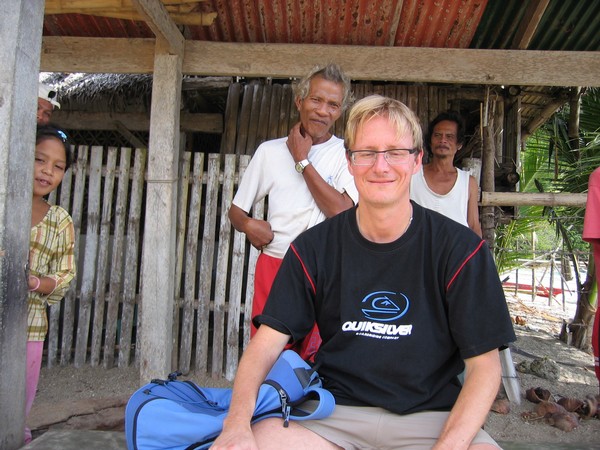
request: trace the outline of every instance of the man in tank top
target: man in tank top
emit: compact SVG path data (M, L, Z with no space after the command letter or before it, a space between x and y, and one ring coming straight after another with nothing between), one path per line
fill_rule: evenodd
M454 166L454 159L457 152L462 148L464 141L464 124L459 114L453 111L440 113L430 124L426 141L431 162L422 166L421 170L412 177L410 192L411 198L422 206L440 213L470 228L481 237L482 235L477 204L478 196L478 186L475 178L468 173Z

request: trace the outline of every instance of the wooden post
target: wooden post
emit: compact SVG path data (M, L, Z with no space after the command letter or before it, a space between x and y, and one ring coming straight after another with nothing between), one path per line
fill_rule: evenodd
M493 130L491 126L483 125L483 139L481 187L483 191L494 192L495 190L494 170L495 166L495 156ZM492 249L495 239L495 227L494 206L485 206L482 208L481 221L483 237L487 242Z
M10 450L19 448L23 445L25 418L26 328L27 322L27 290L26 267L28 258L31 215L31 190L33 175L33 158L35 143L35 115L37 99L44 2L38 0L24 2L4 1L0 21L0 55L2 62L0 69L0 97L2 101L0 108L0 342L0 373L2 377L0 384L0 448Z
M172 334L176 245L176 225L179 147L179 115L181 95L182 69L182 54L169 54L167 44L157 37L154 67L148 161L145 226L144 231L141 286L141 338L139 344L140 375L142 383L154 378L164 378L171 370Z
M554 279L555 261L554 252L552 252L550 256L550 274L549 287L548 306L551 306L553 297L554 291L553 287Z
M532 281L531 280L532 292L531 290L532 301L535 301L535 299L537 295L537 284L535 276L535 267L536 253L537 235L535 231L532 231L532 254L534 262L532 265L531 273L531 277Z

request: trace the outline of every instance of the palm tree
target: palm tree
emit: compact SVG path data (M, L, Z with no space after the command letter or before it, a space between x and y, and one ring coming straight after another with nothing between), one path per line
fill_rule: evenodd
M581 98L579 122L579 129L577 133L569 132L569 120L571 111L568 106L558 112L528 140L526 148L522 153L521 192L538 192L543 191L581 193L587 191L587 184L590 173L600 165L600 89L588 89ZM542 221L547 221L555 227L557 237L575 272L578 295L577 309L568 331L572 332L571 343L578 348L589 349L591 336L590 332L594 314L594 306L597 302L596 295L596 282L593 267L593 259L587 245L582 243L581 234L583 226L583 208L520 207L518 218L507 225L499 227L495 254L500 273L510 268L518 266L518 260L531 255L531 235ZM586 280L582 282L579 271L578 257L581 252L584 248L590 262Z
M557 154L566 164L556 178L556 186L560 192L586 192L589 176L600 164L600 89L590 89L581 99L579 128L578 133L569 132L566 118L569 111L563 111L555 116L555 125L553 139ZM590 349L591 332L597 300L597 281L595 275L593 256L587 245L589 263L586 280L582 282L578 277L577 284L579 293L576 313L569 327L572 345L585 350ZM562 212L550 208L545 211L556 226L557 234L560 233L575 263L573 267L578 268L573 244L581 239L583 210L573 208L562 208ZM558 215L564 219L557 220Z

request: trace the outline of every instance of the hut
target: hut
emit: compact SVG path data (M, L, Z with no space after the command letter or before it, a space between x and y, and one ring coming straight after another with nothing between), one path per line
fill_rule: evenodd
M4 65L0 86L2 121L0 196L0 368L5 380L0 390L1 415L8 431L0 436L0 447L13 448L23 418L14 413L22 398L24 307L10 301L24 296L28 235L31 170L29 162L33 146L33 112L38 71L70 75L55 81L63 84L67 107L55 119L77 136L78 165L60 193L79 217L80 254L83 259L77 288L63 306L71 332L63 332L54 344L59 363L98 364L108 357L107 365L139 363L141 380L165 375L175 364L190 360L216 375L233 373L244 334L253 255L243 236L232 232L224 214L240 173L259 141L284 134L293 118L289 82L317 63L337 61L354 81L358 97L374 91L400 98L417 111L424 125L441 109L458 109L468 117L472 138L462 157L482 158L482 207L517 203L515 196L493 201L496 174L515 173L523 139L567 100L576 102L583 86L598 86L600 36L591 33L600 8L597 2L570 0L494 1L324 1L309 5L301 1L271 2L164 0L97 1L49 0L40 2L9 2L0 21ZM90 74L136 74L130 78L88 90L74 88ZM488 238L493 238L494 214L485 214ZM226 81L226 87L214 87L213 98L201 84ZM76 109L79 94L87 109Z

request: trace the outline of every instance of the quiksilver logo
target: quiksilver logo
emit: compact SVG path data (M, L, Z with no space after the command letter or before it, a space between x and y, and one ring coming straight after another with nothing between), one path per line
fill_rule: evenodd
M377 291L365 296L361 303L366 304L362 309L365 318L381 322L388 322L396 320L405 315L409 308L409 301L406 295L388 291Z
M342 330L346 332L358 332L391 336L406 336L411 334L412 330L412 325L397 325L363 321L347 321L342 326Z

